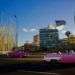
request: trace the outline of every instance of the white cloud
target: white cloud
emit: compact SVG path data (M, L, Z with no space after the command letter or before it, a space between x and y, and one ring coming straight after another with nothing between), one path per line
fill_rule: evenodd
M22 29L24 32L28 32L28 30L24 28Z
M30 29L30 32L34 32L38 30L35 29Z
M25 32L36 32L38 30L33 28L31 29L29 29L23 28L22 30Z

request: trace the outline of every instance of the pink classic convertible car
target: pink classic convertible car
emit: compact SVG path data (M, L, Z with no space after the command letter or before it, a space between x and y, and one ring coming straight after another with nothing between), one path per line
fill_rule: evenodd
M75 54L64 54L66 55L62 55L59 61L61 63L75 63Z
M49 53L45 55L43 60L47 62L56 61L58 61L60 63L75 63L75 54L70 54L64 53L58 54L60 53Z

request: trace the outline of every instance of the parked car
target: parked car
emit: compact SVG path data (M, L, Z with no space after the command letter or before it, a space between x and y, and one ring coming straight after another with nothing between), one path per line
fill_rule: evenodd
M19 51L16 51L8 53L8 57L15 58L23 58L29 56L30 53L29 52Z

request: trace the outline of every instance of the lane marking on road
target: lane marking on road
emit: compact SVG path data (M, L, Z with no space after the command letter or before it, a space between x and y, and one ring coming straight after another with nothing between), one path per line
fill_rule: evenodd
M30 72L28 73L34 73L46 75L60 75L57 73L55 73L43 72L31 71L30 71L18 70L18 72L28 72L26 73Z

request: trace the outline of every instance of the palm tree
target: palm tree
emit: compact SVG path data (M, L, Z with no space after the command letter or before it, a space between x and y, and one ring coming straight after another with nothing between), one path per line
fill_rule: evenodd
M68 31L64 34L68 37L69 39L69 37L71 33L72 32Z
M66 31L65 35L67 36L68 40L68 47L69 45L69 38L71 34L71 32L70 31ZM68 53L69 51L69 46L68 48Z

